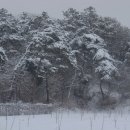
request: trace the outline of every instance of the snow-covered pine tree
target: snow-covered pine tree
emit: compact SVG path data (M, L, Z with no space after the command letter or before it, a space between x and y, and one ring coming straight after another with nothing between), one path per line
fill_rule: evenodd
M45 25L40 28L33 29L30 33L31 39L30 37L29 45L24 55L20 61L15 68L16 71L19 67L25 66L22 68L26 68L28 72L30 72L33 76L36 82L39 84L40 82L37 81L44 81L46 89L47 98L46 99L47 103L51 102L50 101L48 81L48 77L60 71L60 72L64 73L67 70L71 68L75 68L77 64L76 58L74 53L71 49L71 47L65 42L67 42L63 30L60 30L58 25L53 23L49 17L47 17L46 21L48 18L50 22L45 23L42 20L41 23L44 23L44 24ZM43 20L45 20L44 17ZM33 25L35 24L34 22Z
M80 55L80 58L84 64L86 64L86 74L87 72L91 73L87 70L89 70L89 67L87 67L89 64L92 68L90 69L95 71L95 74L99 74L98 75L100 82L100 89L103 97L104 99L104 95L102 87L102 81L110 81L118 72L118 71L114 63L115 63L115 60L109 55L108 50L105 49L106 44L105 44L104 40L97 35L95 34L85 34L82 36L78 36L74 39L72 40L71 44L73 49L78 51ZM92 75L92 70L91 72Z
M13 15L9 14L7 10L2 8L1 10L0 8L0 46L1 46L8 51L8 54L12 54L11 53L18 50L19 49L21 50L20 46L21 47L22 45L21 44L24 40L24 39L21 35L20 37L19 31L17 25L17 21Z

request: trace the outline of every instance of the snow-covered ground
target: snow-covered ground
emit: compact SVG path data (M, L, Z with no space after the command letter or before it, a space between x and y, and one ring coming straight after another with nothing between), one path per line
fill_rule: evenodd
M110 112L95 112L79 111L79 110L75 112L69 111L65 111L59 110L50 114L38 115L31 115L11 116L5 117L7 116L0 117L0 130L130 130L130 113L125 112L121 111L115 112L108 111Z

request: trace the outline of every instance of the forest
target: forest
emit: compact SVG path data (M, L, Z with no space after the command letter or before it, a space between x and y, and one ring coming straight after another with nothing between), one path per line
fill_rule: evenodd
M60 104L65 106L69 104L75 107L104 107L115 106L124 102L128 99L130 99L130 29L122 24L114 18L100 16L96 11L94 7L89 7L81 11L71 8L63 12L63 18L59 19L49 17L48 13L43 11L41 14L37 15L24 12L16 16L10 13L4 8L0 9L0 103L7 103L18 102L29 103L43 103L45 104L54 103Z

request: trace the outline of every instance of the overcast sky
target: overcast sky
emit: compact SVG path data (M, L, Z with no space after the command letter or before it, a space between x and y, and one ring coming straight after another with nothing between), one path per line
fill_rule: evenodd
M87 7L90 6L94 6L99 14L103 16L108 16L113 17L118 19L122 24L130 27L130 0L0 0L0 8L4 8L8 9L11 13L16 14L17 14L24 11L37 14L42 12L43 11L47 11L50 16L60 18L62 15L62 11L63 11L71 7L75 8L78 10L82 10Z

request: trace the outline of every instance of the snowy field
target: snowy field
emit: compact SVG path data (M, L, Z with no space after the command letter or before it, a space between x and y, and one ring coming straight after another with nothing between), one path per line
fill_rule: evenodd
M58 112L54 112L50 114L38 115L33 115L23 116L25 115L17 116L11 116L5 117L7 116L2 117L1 115L0 119L0 130L130 130L130 114L121 112L123 111L113 112L96 112L78 111L74 112L68 111L64 112L60 110L56 111Z

